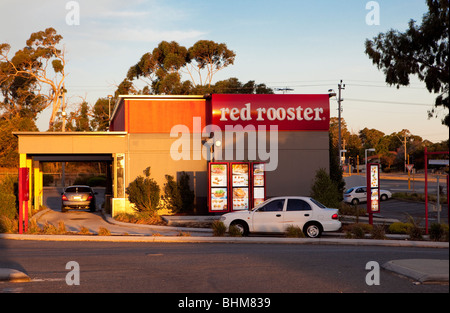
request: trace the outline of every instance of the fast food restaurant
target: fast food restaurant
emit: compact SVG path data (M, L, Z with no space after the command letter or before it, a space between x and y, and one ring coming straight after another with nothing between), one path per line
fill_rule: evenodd
M162 96L128 95L120 96L111 113L109 132L63 133L19 132L14 134L19 138L20 168L29 168L30 203L42 204L42 162L52 160L60 161L101 160L109 164L110 196L105 200L111 205L113 214L132 210L125 192L126 187L150 165L151 175L162 188L166 182L165 175L172 175L176 179L184 172L189 175L191 186L195 193L196 214L220 213L250 209L267 198L285 195L308 195L317 170L321 168L329 169L329 124L330 114L328 94L300 94L270 95L242 94L215 94L204 96Z

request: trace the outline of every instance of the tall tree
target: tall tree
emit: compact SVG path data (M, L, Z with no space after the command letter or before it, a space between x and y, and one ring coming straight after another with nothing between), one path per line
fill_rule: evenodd
M26 47L16 52L13 58L9 58L10 45L5 43L0 44L0 87L4 96L3 107L9 106L9 111L14 110L20 110L20 108L11 108L11 105L27 106L31 110L30 114L34 119L38 113L47 107L52 106L52 112L49 123L49 128L51 128L61 104L60 97L65 90L63 88L66 76L65 69L66 62L64 52L59 46L62 36L57 34L56 30L52 28L48 28L44 31L40 31L32 34L26 42Z
M213 41L205 40L198 40L188 51L188 63L191 65L187 67L191 80L194 85L211 86L214 75L219 71L228 66L233 64L236 56L235 52L227 48L227 45L223 43L217 43ZM196 82L193 75L193 71L196 71L199 79L198 84L194 83ZM202 75L202 70L206 70L206 75Z
M376 66L385 73L387 85L408 86L410 82L410 75L415 75L424 82L428 91L438 95L435 101L435 107L428 112L430 117L436 114L438 106L449 110L449 84L450 80L449 73L449 0L427 0L428 11L423 17L421 25L417 25L413 19L409 23L409 28L403 33L393 29L385 33L381 33L372 40L365 40L365 52ZM448 112L441 122L445 125L450 126L450 118Z

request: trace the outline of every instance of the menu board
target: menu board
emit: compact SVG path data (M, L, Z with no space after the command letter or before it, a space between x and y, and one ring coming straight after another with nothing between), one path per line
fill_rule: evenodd
M232 196L232 211L245 210L249 210L249 163L231 163L231 174L233 195Z
M380 211L380 207L379 196L380 196L379 189L380 185L379 176L379 164L367 164L369 176L367 179L367 209L368 213L375 213Z
M228 165L223 163L219 164L210 164L210 211L228 211L228 174Z
M259 204L265 201L265 172L264 163L253 163L253 187L254 185L253 192L253 207L255 207Z
M379 182L378 167L379 166L371 165L370 168L370 186L371 188L375 188L378 187Z

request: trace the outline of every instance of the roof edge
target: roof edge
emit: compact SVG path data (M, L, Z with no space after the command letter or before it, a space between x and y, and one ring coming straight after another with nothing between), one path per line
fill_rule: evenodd
M15 136L18 137L22 135L27 136L39 136L37 135L46 136L70 136L68 135L83 136L89 135L92 136L112 136L123 135L127 135L128 133L124 131L104 132L38 132L22 131L19 131L11 133Z

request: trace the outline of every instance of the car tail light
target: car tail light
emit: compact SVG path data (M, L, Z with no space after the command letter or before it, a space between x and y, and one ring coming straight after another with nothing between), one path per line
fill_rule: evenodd
M93 196L91 195L89 195L87 199L87 201L88 201L92 200Z
M63 202L64 201L68 201L68 200L67 196L63 194L62 197Z
M338 214L336 213L332 215L332 219L335 220L339 219L338 218Z

